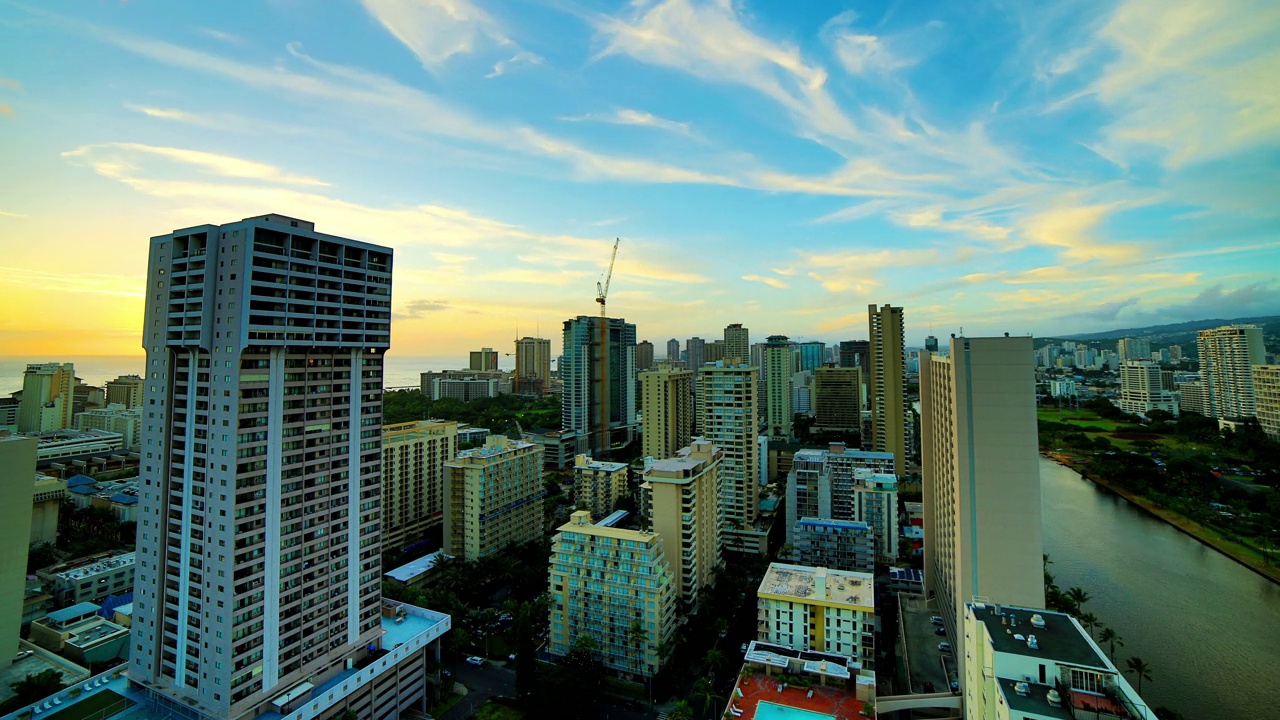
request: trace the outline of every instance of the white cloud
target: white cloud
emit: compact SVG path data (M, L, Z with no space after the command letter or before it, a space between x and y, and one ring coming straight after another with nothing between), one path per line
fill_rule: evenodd
M153 146L137 143L108 143L96 145L87 145L62 153L65 158L86 158L102 174L113 177L120 177L131 164L130 156L134 158L140 155L150 155L196 167L221 177L267 181L290 185L325 186L329 184L311 177L291 174L270 165L215 153L177 148Z
M786 289L790 286L785 282L777 278L752 274L747 275L743 275L742 279L747 281L759 283L778 289Z
M484 49L500 49L509 54L512 48L517 50L510 58L497 63L490 77L501 75L512 62L539 62L541 57L519 48L502 27L491 15L469 0L362 0L366 10L415 55L427 70L437 72L445 62L455 55L468 54Z
M696 137L689 122L680 122L663 118L648 112L626 108L618 108L611 114L588 114L576 116L562 116L560 120L572 122L582 122L589 121L623 125L631 125L654 128L692 137Z

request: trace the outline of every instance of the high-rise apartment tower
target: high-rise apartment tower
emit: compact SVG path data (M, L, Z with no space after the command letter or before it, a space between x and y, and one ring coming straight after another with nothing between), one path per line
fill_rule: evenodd
M893 453L895 460L895 474L901 476L904 472L910 441L910 433L908 425L909 414L904 385L906 368L904 338L903 308L886 305L878 308L873 304L868 307L870 345L867 370L872 421L870 450Z
M601 330L602 319L597 316L579 316L564 322L564 354L559 373L565 389L562 398L562 431L575 434L575 454L588 454L597 458L606 458L611 447L630 444L638 428L636 420L636 326L617 318L604 318L605 330ZM602 362L601 352L607 353L607 363Z
M1239 419L1256 416L1256 402L1252 366L1265 363L1265 349L1261 327L1254 325L1232 325L1199 331L1197 340L1199 353L1201 375L1208 389L1211 417L1231 419Z
M674 456L677 451L689 445L694 427L694 372L671 364L665 364L657 370L640 373L641 390L642 438L643 456L660 459Z
M383 355L390 345L392 250L315 231L311 222L270 214L221 226L202 225L151 238L143 340L148 370L138 506L138 556L129 669L130 679L189 715L231 719L257 716L277 697L311 680L318 684L342 671L381 639L381 444Z
M749 329L738 322L725 327L723 337L724 346L723 357L727 364L735 365L749 362L750 350Z
M527 336L516 341L516 366L514 375L515 393L525 395L541 395L546 393L550 388L551 343L550 339L529 337Z

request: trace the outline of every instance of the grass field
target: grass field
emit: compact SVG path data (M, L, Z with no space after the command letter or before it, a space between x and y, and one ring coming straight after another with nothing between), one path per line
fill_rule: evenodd
M1120 425L1115 421L1103 419L1088 409L1077 409L1069 408L1063 409L1042 407L1037 409L1037 415L1039 420L1063 423L1083 427L1094 427L1109 432L1115 431Z
M109 690L102 690L70 707L47 716L47 720L104 720L122 712L133 706L133 702L113 691Z

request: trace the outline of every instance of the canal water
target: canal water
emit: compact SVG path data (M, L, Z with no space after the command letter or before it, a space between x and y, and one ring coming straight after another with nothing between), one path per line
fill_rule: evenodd
M1258 575L1051 460L1041 458L1044 546L1052 561L1049 569L1062 589L1079 585L1093 597L1084 606L1119 633L1125 644L1116 648L1116 665L1123 671L1126 657L1138 656L1152 666L1152 681L1143 683L1143 697L1153 706L1166 705L1195 720L1280 720L1280 586Z

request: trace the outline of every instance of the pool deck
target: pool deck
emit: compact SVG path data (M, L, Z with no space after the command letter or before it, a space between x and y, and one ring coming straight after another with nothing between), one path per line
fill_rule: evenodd
M822 714L840 720L859 720L867 716L863 714L863 703L857 699L853 693L842 688L815 685L806 689L791 687L779 690L780 685L776 677L757 673L738 680L729 707L742 711L736 717L742 720L756 720L758 704L762 701ZM742 697L737 696L740 690Z

